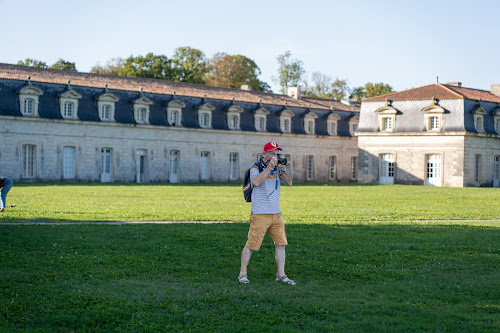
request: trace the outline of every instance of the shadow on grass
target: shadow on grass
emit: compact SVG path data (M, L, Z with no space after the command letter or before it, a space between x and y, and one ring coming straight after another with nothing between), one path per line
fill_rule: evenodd
M87 330L90 326L94 331L132 330L143 331L287 331L299 328L312 332L325 331L493 331L497 329L498 295L500 276L498 269L500 228L471 226L466 224L444 225L398 224L341 224L323 225L299 224L287 225L287 274L299 284L295 288L275 282L274 246L269 237L265 237L261 250L253 253L248 274L253 284L243 286L236 282L241 252L248 232L248 224L213 224L207 225L187 223L164 225L120 225L0 226L1 291L0 312L5 329L55 331Z

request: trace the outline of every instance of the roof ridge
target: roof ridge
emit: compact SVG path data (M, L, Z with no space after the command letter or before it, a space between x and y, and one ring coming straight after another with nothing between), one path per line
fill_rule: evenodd
M465 99L465 96L464 95L457 92L450 88L449 88L445 85L440 83L436 83L436 85L441 87L456 95L462 99Z

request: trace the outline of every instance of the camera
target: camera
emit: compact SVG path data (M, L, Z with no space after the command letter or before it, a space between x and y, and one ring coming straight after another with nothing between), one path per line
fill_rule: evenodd
M286 165L287 164L287 160L282 154L278 154L277 156L277 160L278 164Z

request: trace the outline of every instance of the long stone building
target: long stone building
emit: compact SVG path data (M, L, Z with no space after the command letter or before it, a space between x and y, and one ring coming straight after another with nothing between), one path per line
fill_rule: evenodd
M346 182L357 181L358 153L357 139L354 134L359 122L359 105L330 100L301 97L299 89L291 89L289 95L270 94L243 89L232 89L148 79L120 77L0 64L0 173L11 177L17 181L161 182L215 182L240 181L246 169L259 157L266 142L275 141L281 145L289 162L287 167L297 182Z
M462 87L460 82L445 84L434 84L404 91L366 99L362 103L359 127L357 132L359 152L359 183L370 184L410 184L453 187L474 186L490 186L499 187L500 177L500 86L492 85L491 92L487 91Z

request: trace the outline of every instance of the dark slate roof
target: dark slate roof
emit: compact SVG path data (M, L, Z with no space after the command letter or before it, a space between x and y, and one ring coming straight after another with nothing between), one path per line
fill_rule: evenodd
M338 132L339 136L350 136L348 122L353 115L359 115L360 105L347 105L338 101L303 97L300 101L286 95L267 93L151 79L124 77L46 69L6 64L0 64L0 115L8 115L21 116L18 91L28 84L28 75L32 85L44 91L39 98L38 116L45 118L61 119L58 95L67 90L69 80L72 89L82 95L78 108L78 119L85 121L99 121L96 97L107 91L115 95L119 99L115 106L115 120L120 123L130 123L135 124L132 101L142 96L149 98L153 103L150 107L150 123L154 125L168 126L165 109L166 105L174 96L186 105L182 112L182 124L186 127L199 127L196 109L207 101L216 108L212 113L212 129L228 129L226 111L233 103L243 108L240 121L240 129L246 131L256 131L254 124L254 111L263 106L270 112L267 118L267 131L280 133L279 115L284 108L291 110L295 114L292 118L292 133L305 134L302 116L311 110L319 116L316 120L316 135L328 135L326 125L326 117L333 112L339 115Z
M477 100L481 100L487 102L491 102L500 103L500 96L497 96L488 91L476 89L461 87L453 85L436 83L429 85L398 92L391 93L379 96L363 99L363 102L379 102L387 100L396 101L432 100L434 98L440 100L462 99Z

